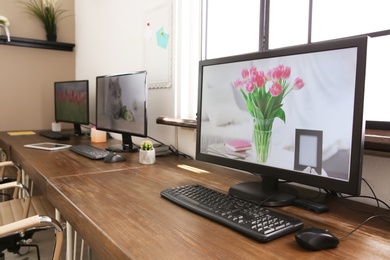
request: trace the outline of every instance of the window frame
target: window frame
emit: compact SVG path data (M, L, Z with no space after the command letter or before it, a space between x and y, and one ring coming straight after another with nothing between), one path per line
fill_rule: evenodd
M258 41L259 46L258 51L264 51L269 50L270 14L270 0L260 0L260 11L259 42ZM207 20L208 12L207 7L209 0L202 0L203 6L201 11L202 31L201 56L202 61L207 59ZM309 0L308 6L309 10L308 15L308 27L307 44L312 43L312 37L313 7L313 0ZM366 128L373 129L390 129L390 122L382 121L366 120ZM370 32L362 34L345 37L342 38L347 38L359 36L368 36L372 38L390 35L390 29L380 31Z

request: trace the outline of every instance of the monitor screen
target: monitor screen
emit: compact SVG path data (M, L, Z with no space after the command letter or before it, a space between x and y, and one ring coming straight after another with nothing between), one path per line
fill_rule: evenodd
M234 168L262 176L262 182L238 184L230 188L228 193L271 206L289 205L295 197L294 191L282 191L281 180L304 184L338 192L357 195L360 191L364 130L363 107L366 61L367 38L354 38L343 40L324 42L216 59L200 61L199 72L198 125L197 134L196 159Z
M65 122L74 124L74 130L75 135L82 135L81 125L89 125L89 84L88 80L79 80L77 81L71 81L55 82L54 85L55 119L56 122Z
M96 129L122 134L122 147L110 147L109 149L117 151L137 151L137 147L133 147L132 136L138 136L145 137L147 134L147 71L137 71L128 73L103 76L98 76L96 80Z

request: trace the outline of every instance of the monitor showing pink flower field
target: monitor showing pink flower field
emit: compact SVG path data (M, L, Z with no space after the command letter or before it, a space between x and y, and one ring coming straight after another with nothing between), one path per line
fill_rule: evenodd
M261 189L270 189L258 201L279 191L278 179L290 181L348 194L356 194L360 192L361 165L363 149L363 103L366 65L367 38L354 38L342 40L325 42L203 61L200 62L197 143L196 155L197 159L250 172L262 176L264 185L253 186L257 193L262 193ZM227 143L246 143L245 148L233 147ZM279 199L274 195L275 202Z
M73 80L71 81L54 82L54 87L55 119L56 122L61 122L72 123L74 126L74 135L82 135L81 125L89 125L89 80Z

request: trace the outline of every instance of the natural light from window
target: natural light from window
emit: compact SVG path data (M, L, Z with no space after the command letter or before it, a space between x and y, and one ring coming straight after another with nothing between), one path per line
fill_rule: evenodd
M258 51L259 49L259 41L260 4L260 0L243 0L237 1L215 0L208 0L208 4L207 35L206 34L207 48L206 59L228 56Z
M209 59L259 51L260 19L260 0L198 0L203 2L204 7L207 11L207 20L203 17L203 36L202 59ZM390 20L387 15L390 8L390 0L375 0L371 1L361 0L313 0L311 41L313 42L340 38L381 31L390 30ZM308 43L309 36L309 0L272 0L270 1L269 41L268 45L270 49ZM378 121L390 121L390 104L387 100L390 95L390 88L380 75L386 75L386 66L382 66L390 57L390 35L373 38L376 47L375 53L376 61L371 60L370 75L375 72L376 81L372 81L366 85L366 119ZM186 66L184 61L180 66L191 70L194 75L187 81L182 79L182 87L185 83L191 91L187 92L187 99L180 95L178 96L181 107L182 115L188 114L192 115L196 114L197 94L197 66ZM197 48L192 40L192 48ZM192 106L188 111L183 108ZM198 64L199 60L194 60L194 64Z
M272 0L270 4L270 19L269 48L270 49L308 43L308 24L309 4L309 0Z
M313 18L312 41L319 41L363 34L371 32L386 30L390 29L390 21L389 17L390 5L390 0L376 0L372 1L362 0L313 0Z

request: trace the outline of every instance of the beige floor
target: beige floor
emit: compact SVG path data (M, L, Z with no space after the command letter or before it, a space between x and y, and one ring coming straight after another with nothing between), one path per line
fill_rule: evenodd
M46 231L41 231L34 234L33 239L33 243L38 244L39 246L40 256L41 260L50 260L52 255L54 242L54 230L44 230ZM34 260L38 259L37 256L36 250L34 247L30 247L28 253L22 256L16 254L10 253L5 251L5 260ZM81 245L80 241L78 241L77 258L75 259L88 259L88 249L86 245L84 248L82 258L80 255L80 251ZM66 259L65 254L65 245L63 245L61 259ZM92 254L92 260L97 260L98 258ZM27 250L22 249L21 252L26 252Z

